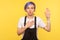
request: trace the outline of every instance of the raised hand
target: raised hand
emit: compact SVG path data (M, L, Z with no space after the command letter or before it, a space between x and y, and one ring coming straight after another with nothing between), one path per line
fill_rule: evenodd
M46 18L49 19L50 17L50 12L48 8L46 8L45 13Z

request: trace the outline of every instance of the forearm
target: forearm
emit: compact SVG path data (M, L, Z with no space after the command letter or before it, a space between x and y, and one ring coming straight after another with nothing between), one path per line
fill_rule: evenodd
M19 35L23 33L27 28L25 25L23 28L18 28L17 33Z
M47 24L45 28L46 31L50 32L51 28L51 24L50 19L47 19Z
M19 27L17 31L18 35L19 35L23 33L27 28L31 27L34 23L34 21L29 22L29 20L24 27L20 28Z
M50 31L51 29L51 24L50 19L47 19L47 30Z

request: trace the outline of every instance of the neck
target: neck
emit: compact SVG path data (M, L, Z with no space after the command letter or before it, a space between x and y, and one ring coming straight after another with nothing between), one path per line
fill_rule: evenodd
M35 16L33 15L27 15L28 18L33 18Z

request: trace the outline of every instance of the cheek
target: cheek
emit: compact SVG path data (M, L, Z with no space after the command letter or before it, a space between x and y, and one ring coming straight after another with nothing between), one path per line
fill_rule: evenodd
M34 9L30 10L33 12L34 12Z
M34 12L34 9L32 9L31 12Z
M29 12L29 10L27 9L24 11Z

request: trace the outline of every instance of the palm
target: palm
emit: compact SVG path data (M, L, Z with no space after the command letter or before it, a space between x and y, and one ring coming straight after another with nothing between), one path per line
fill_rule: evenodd
M50 12L48 8L46 8L45 14L46 18L50 18Z

